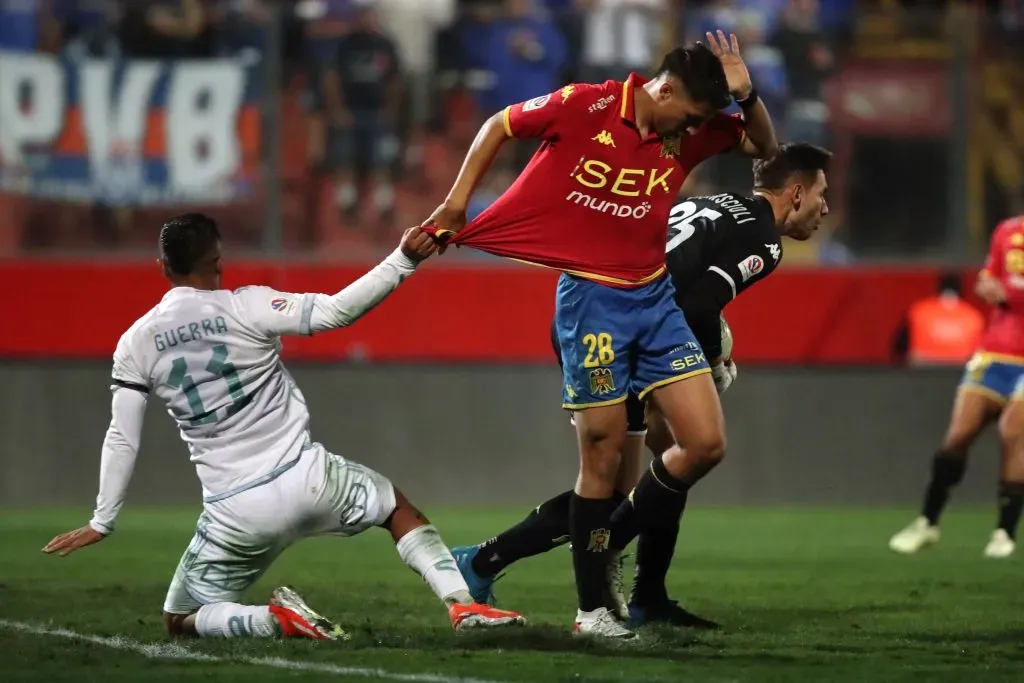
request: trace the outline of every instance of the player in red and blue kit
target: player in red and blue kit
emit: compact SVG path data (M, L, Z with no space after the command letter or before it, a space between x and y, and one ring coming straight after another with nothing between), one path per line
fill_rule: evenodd
M663 518L679 518L687 492L724 454L724 420L708 363L676 302L671 281L665 275L665 228L670 210L688 173L704 159L736 148L754 156L769 156L778 150L770 117L754 91L735 36L729 40L721 33L707 36L710 48L700 44L671 51L651 81L632 73L625 82L575 84L505 109L483 125L445 202L427 220L438 238L561 271L556 297L555 318L563 365L563 406L576 411L581 470L570 503L570 534L579 603L576 632L625 639L635 634L619 624L604 605L612 547L612 517L618 507L638 526L655 526ZM626 435L626 398L629 393L653 396L673 433L687 445L685 451L676 444L656 460L626 502L613 497L619 454ZM510 137L539 138L543 144L511 188L468 226L464 212L471 194L503 143ZM741 105L742 117L720 113L734 98Z
M956 396L950 423L942 446L933 458L930 478L920 516L890 539L890 548L899 553L912 554L939 541L938 522L952 489L963 478L968 450L987 425L998 419L1002 451L1002 469L999 487L999 515L997 524L984 551L985 557L1006 558L1015 551L1015 535L1024 505L1024 215L1002 221L992 236L988 258L979 276L975 290L978 296L993 307L979 349L968 363Z

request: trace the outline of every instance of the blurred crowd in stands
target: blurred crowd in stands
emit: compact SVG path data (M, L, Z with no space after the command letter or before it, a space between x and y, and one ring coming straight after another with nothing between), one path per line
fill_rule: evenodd
M745 60L783 138L829 144L829 112L824 90L853 39L853 13L869 5L881 13L940 3L834 0L299 0L0 0L0 50L59 53L71 59L112 57L176 59L226 57L261 61L269 44L280 45L285 97L294 97L298 118L285 118L281 138L303 140L299 174L305 198L306 222L327 223L312 235L363 228L362 232L390 242L392 230L423 217L449 180L480 119L508 105L554 90L565 82L622 79L631 71L648 72L667 48L683 40L700 40L706 30L719 29L738 34ZM725 160L704 165L686 191L743 190L749 182L749 162ZM520 144L500 163L472 209L476 213L509 184L533 150ZM1009 25L1022 22L1021 1L993 3Z

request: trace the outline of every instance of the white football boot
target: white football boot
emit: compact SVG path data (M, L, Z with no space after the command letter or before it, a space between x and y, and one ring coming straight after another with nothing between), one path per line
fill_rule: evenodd
M607 583L605 603L612 615L621 621L629 621L628 602L625 595L624 580L624 564L625 558L621 552L612 552L606 570L606 579Z
M574 636L589 636L617 640L629 640L637 637L636 632L624 627L606 607L601 607L590 612L585 612L578 610L574 628Z
M999 559L1006 558L1013 554L1015 547L1015 542L1004 529L996 529L992 534L989 542L984 550L984 556L988 558L995 558Z
M938 542L940 538L939 527L931 525L925 517L921 516L890 539L889 547L892 551L903 554L913 554L925 548Z

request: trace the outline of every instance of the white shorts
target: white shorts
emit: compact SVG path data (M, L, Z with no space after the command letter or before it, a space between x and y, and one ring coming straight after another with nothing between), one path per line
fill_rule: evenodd
M394 487L386 477L366 467L328 452L319 444L312 444L304 451L295 465L272 480L216 502L205 503L195 534L179 563L165 599L164 611L173 614L190 614L205 604L236 601L264 573L283 550L300 538L323 534L350 536L385 522L396 507Z

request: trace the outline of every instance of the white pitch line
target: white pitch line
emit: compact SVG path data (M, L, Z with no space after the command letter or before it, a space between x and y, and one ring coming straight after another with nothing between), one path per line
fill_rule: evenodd
M494 680L470 678L459 678L438 674L409 674L371 668L347 667L330 664L292 660L276 657L224 657L200 653L176 643L142 643L123 636L107 637L81 633L65 628L49 628L24 622L0 619L0 628L42 636L60 638L88 643L111 649L136 653L148 659L163 659L213 663L233 663L279 669L307 671L337 675L419 683L500 683Z

